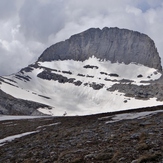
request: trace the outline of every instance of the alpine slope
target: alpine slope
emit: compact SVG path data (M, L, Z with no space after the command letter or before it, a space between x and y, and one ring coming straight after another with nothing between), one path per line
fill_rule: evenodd
M94 114L98 113L111 112L130 109L139 108L150 106L162 105L163 101L158 99L156 96L138 97L133 94L129 94L130 89L121 91L124 85L133 89L141 93L142 91L142 87L146 89L152 84L156 82L161 78L162 74L161 66L159 56L157 56L157 50L154 57L148 53L144 56L144 60L138 56L135 59L135 55L139 52L140 56L145 55L148 50L152 51L151 48L148 36L127 30L114 28L103 29L90 29L77 35L71 36L71 38L63 42L58 43L48 48L40 57L36 62L21 70L17 73L7 76L0 77L0 89L4 92L16 98L41 103L50 107L43 107L37 108L38 111L44 114L55 116L61 116L65 115L70 116ZM108 45L109 47L112 40L112 46L104 50L103 45ZM101 49L101 51L94 50L94 47ZM111 89L117 85L119 89ZM117 54L118 47L121 52ZM103 57L105 53L108 57ZM108 58L111 54L113 58ZM142 46L141 39L144 43ZM121 44L125 45L121 48ZM124 57L121 53L125 53ZM133 48L130 50L130 45ZM112 37L111 41L108 40ZM127 42L124 44L124 40ZM131 54L132 51L135 54Z

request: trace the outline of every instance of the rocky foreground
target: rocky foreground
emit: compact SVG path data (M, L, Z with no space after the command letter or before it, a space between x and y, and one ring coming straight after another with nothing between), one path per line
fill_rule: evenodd
M88 116L62 117L46 117L34 119L0 121L0 162L3 163L65 163L69 162L74 163L139 163L163 163L163 106L158 107L147 108L136 110L102 114ZM12 140L13 137L8 138L10 136L22 134L23 133L29 133ZM10 140L10 142L6 142L3 140Z

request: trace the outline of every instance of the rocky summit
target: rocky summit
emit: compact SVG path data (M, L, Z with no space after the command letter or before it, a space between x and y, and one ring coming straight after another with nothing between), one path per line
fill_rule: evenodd
M92 28L83 32L72 36L66 40L55 44L46 49L41 55L36 62L22 69L17 73L7 76L0 77L0 114L37 115L41 115L43 114L57 116L69 115L67 116L86 115L107 112L111 112L152 106L163 105L163 100L162 69L159 55L152 39L144 34L126 29L112 28L105 28L101 29Z
M66 60L70 59L78 61L83 61L88 59L93 56L100 59L104 60L108 60L114 63L118 62L119 63L123 63L127 64L134 63L141 64L149 67L154 68L161 70L161 61L154 43L153 40L146 35L141 33L125 29L113 28L108 28L106 27L102 29L96 28L92 28L88 30L78 34L72 36L65 41L60 42L46 49L40 57L38 61L45 61L62 60Z

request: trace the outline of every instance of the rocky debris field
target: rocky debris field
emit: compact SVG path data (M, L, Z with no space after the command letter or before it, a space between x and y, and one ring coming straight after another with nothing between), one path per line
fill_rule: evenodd
M113 113L109 113L86 116L64 117L46 117L34 119L14 120L10 120L0 121L0 162L3 163L163 163L163 106L139 109L138 109Z

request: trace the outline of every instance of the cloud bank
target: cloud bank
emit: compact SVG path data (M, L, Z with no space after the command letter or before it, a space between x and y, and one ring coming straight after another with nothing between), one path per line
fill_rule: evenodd
M59 41L65 40L72 35L93 27L97 28L110 27L114 27L125 28L141 32L146 34L153 39L163 62L163 38L162 34L163 24L163 4L162 0L118 0L114 1L110 0L104 0L100 1L96 0L84 0L80 1L72 0L9 0L0 0L0 75L8 75L18 71L22 68L35 61L47 47Z

